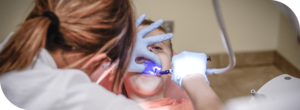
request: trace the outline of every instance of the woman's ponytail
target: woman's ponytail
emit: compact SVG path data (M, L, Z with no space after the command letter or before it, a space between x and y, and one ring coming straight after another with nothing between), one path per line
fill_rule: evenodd
M0 53L0 75L3 73L13 70L21 70L26 68L32 63L33 59L40 49L45 47L46 41L47 31L50 23L50 19L44 16L40 16L31 19L27 19L22 25L18 31L12 36L3 49Z
M77 63L74 67L83 62L91 55L104 52L114 61L119 59L119 65L117 69L114 86L119 87L122 83L122 78L128 67L133 48L135 41L135 34L136 36L134 21L135 23L134 15L130 1L131 0L35 0L35 6L20 28L11 38L0 53L0 75L3 73L14 70L21 70L26 68L32 64L34 58L38 53L41 48L45 48L50 52L54 52L58 49L62 49L64 51L73 51L82 53L86 55L86 57L79 60L81 63ZM53 15L52 15L46 11L51 11ZM113 43L110 43L110 41L117 41ZM114 45L107 46L108 44L112 44Z

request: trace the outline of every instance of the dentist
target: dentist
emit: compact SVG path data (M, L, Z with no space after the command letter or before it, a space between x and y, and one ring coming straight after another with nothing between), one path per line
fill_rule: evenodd
M25 21L17 31L1 44L0 61L0 79L3 92L9 101L21 108L28 110L93 110L97 109L110 110L136 110L143 109L134 102L121 95L117 95L90 81L89 76L98 68L108 62L112 64L117 64L117 70L115 80L122 80L126 71L132 71L141 72L144 68L143 64L137 64L134 60L138 57L144 57L153 61L158 64L161 64L159 58L153 53L147 50L147 46L159 42L172 38L173 34L167 34L145 38L144 36L162 24L162 20L159 20L137 33L135 29L144 19L146 15L142 15L135 23L132 7L129 0L36 0L35 6ZM195 109L219 109L222 105L218 98L207 83L205 72L206 66L206 55L202 53L183 52L173 58L174 71L172 74L172 80L186 91L192 100ZM196 66L187 66L183 64L193 64Z

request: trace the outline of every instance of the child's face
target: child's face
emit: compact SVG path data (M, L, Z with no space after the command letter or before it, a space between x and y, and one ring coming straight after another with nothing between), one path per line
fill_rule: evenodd
M152 91L156 91L158 92L161 90L163 90L165 83L167 79L167 75L158 76L148 75L138 73L134 72L130 72L126 74L124 83L128 92L128 90L129 86L131 88L132 92L139 92L138 90ZM162 71L167 70L171 68L171 52L169 46L168 41L164 41L162 42L156 43L149 46L148 45L148 50L154 53L158 56L161 61L162 67ZM160 35L165 33L158 29L155 29L155 30L146 35L145 37ZM138 63L142 63L148 60L144 58L137 58L136 61ZM137 28L137 32L138 31L146 27L142 25Z

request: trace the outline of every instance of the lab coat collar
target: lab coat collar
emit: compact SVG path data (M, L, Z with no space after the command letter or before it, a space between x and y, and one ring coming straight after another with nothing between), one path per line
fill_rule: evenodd
M39 55L38 53L36 57L35 55L34 61L37 61L33 64L36 65L40 63L46 64L47 65L54 69L57 68L58 68L55 61L51 55L48 51L49 50L47 50L44 48L41 49Z
M40 54L37 54L34 58L32 63L31 66L35 66L34 67L40 63L46 64L47 65L54 69L54 68L58 68L55 62L55 61L49 52L44 48L42 48L39 53ZM0 42L0 53L4 47L14 33L15 32L11 32L5 39L1 44Z

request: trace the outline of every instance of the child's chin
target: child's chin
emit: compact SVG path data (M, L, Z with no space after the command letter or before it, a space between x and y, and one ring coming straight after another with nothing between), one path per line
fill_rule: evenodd
M159 90L160 89L162 85L153 86L149 85L142 85L144 86L139 86L139 89L141 89L145 91L152 91Z
M140 89L148 91L151 91L161 88L161 86L163 86L162 82L163 84L162 80L150 81L152 80L148 81L140 81L136 82L137 87Z

